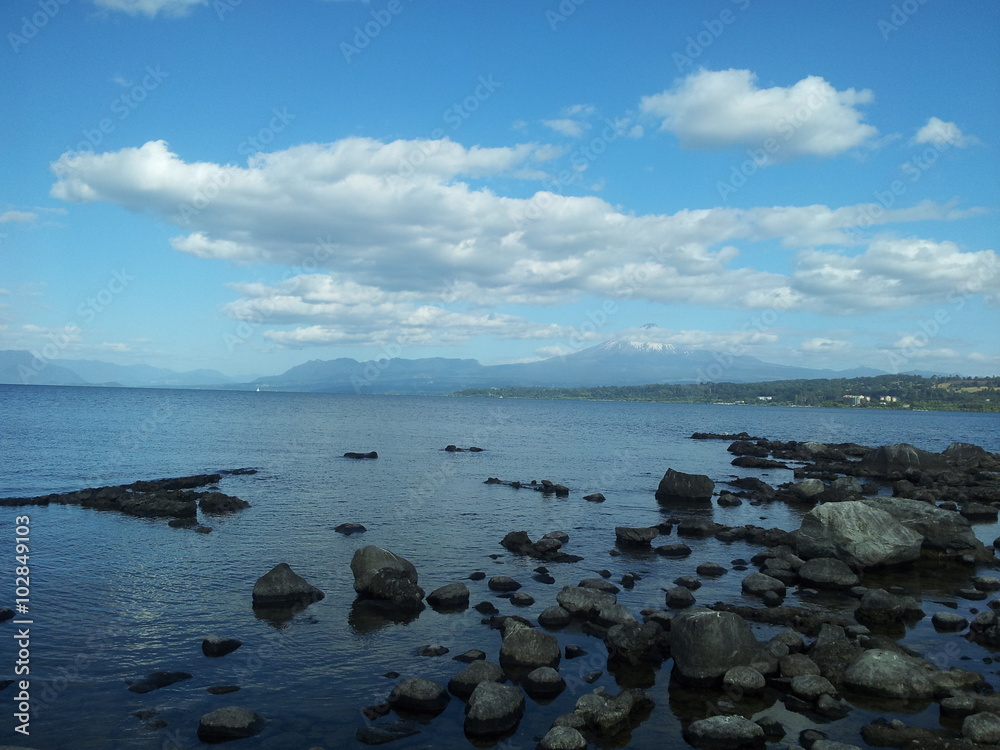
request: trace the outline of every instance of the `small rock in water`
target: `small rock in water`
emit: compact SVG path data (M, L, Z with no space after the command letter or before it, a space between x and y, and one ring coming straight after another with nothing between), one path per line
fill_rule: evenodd
M417 655L427 657L434 657L441 656L449 652L448 648L439 644L429 644L423 646L418 650Z
M480 660L485 660L486 656L485 652L477 649L473 649L452 658L455 660L464 663L469 663Z
M476 581L485 580L486 576L485 572L480 571L476 571L468 576L468 580Z
M234 685L221 685L219 686L210 686L207 690L210 694L217 695L227 694L239 691L241 687Z
M603 671L596 671L583 676L582 678L585 683L591 684L597 681L603 675Z
M199 738L203 742L221 742L236 739L252 737L260 733L265 725L264 719L249 710L239 707L224 707L201 716L197 733Z
M361 524L346 522L348 523L342 523L335 527L334 531L342 534L346 536L349 536L356 533L363 533L367 531L367 528Z
M508 592L515 591L521 588L521 584L512 578L505 576L495 576L489 579L488 585L491 590L501 592Z
M602 493L598 492L586 495L582 498L586 501L596 503L603 503L606 499Z
M128 690L135 693L144 694L174 684L174 683L192 678L191 674L183 672L157 672L149 675L148 677L129 686Z
M205 656L212 657L222 657L236 650L243 645L241 640L233 638L223 638L216 636L209 636L202 641L202 650Z
M483 601L475 605L474 609L482 614L489 614L487 615L497 614L499 611L493 603L487 601Z

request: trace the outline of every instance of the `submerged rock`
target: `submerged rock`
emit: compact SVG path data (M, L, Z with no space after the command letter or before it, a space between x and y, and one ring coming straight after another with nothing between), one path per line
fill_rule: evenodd
M197 732L199 739L203 742L219 742L252 737L260 733L266 724L265 720L256 714L244 708L231 706L217 709L201 717Z
M156 672L151 674L142 680L134 683L129 686L128 691L136 693L143 694L192 678L191 674L184 672Z
M234 638L224 638L216 636L209 636L202 641L202 650L205 656L217 658L228 654L236 650L242 646L242 641Z

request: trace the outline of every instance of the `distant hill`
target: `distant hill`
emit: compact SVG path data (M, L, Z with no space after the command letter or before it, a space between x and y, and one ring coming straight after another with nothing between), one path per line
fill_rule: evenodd
M132 365L119 365L102 361L61 359L43 360L37 358L29 352L18 350L0 350L0 383L12 384L67 385L114 385L134 387L196 387L235 383L234 379L213 370L198 370L182 372L140 364Z

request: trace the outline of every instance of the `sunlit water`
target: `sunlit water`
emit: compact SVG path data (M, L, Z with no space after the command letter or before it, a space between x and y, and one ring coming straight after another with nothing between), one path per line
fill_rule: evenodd
M13 733L13 686L1 691L0 741L42 748L195 748L198 717L225 704L248 707L267 719L265 732L233 748L354 747L354 731L366 723L360 709L383 701L395 682L380 676L388 671L446 681L463 666L450 657L476 647L496 661L501 636L481 623L477 611L443 615L428 609L410 624L371 623L352 614L351 555L364 544L382 545L412 560L427 591L477 571L514 576L537 603L520 610L471 581L472 603L490 599L504 612L534 617L554 601L558 589L607 568L615 582L629 570L644 576L635 589L618 595L631 610L663 606L663 589L707 559L724 564L757 553L759 547L687 539L695 554L680 561L649 555L610 556L616 525L649 526L665 519L652 494L666 468L710 475L718 483L734 476L756 475L775 485L792 478L788 470L761 472L733 468L724 442L690 440L692 431L745 432L776 439L877 444L909 442L934 451L963 440L1000 452L1000 417L975 414L630 403L0 386L0 496L23 496L251 466L257 475L224 477L220 489L249 501L253 507L230 517L201 519L215 531L207 536L169 527L165 523L64 506L0 510L1 606L12 606L14 516L30 514L33 718L28 739ZM500 743L506 750L533 748L554 718L570 710L581 694L602 685L615 694L620 688L608 673L589 686L580 677L606 668L602 641L571 629L558 633L561 645L580 644L590 655L561 664L570 688L547 706L531 701L516 734ZM945 656L944 664L976 669L998 683L987 652L957 636L935 635L929 616L949 602L964 614L984 604L955 599L951 590L967 584L967 574L919 581L928 617L906 632L907 644ZM255 579L283 560L328 595L280 627L254 616L250 597ZM535 537L558 528L571 534L567 551L585 556L583 563L548 566L558 582L546 586L530 578L536 562L508 555L498 542L508 531L522 529ZM649 690L658 707L631 735L630 748L686 747L671 702L668 660ZM391 744L392 748L471 747L461 731L464 703L453 698L446 711L413 737ZM719 522L796 528L802 511L776 504L710 511ZM490 475L507 480L551 479L572 489L565 500L483 483ZM188 671L194 678L144 695L127 692L126 683L155 671ZM732 571L695 592L699 602L740 601L740 573ZM874 715L857 709L845 720L824 727L832 739L862 744L857 732ZM246 645L227 657L212 660L201 655L201 639L213 634L240 638ZM13 624L0 624L0 677L14 677ZM781 718L791 738L813 722L774 704L757 712ZM363 523L370 531L347 539L332 529L344 521ZM443 643L452 653L436 659L414 655L427 643ZM152 709L167 726L153 729L130 713ZM378 450L377 461L344 460L343 452ZM449 443L485 448L483 453L444 453ZM938 723L935 706L907 722ZM236 694L211 695L208 686L240 685ZM599 490L608 497L605 504L586 503L581 496ZM990 543L998 529L980 525L978 535Z

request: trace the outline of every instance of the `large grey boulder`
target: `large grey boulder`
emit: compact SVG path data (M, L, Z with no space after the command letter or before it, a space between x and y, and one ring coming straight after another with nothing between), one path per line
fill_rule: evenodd
M418 575L414 566L406 559L392 552L370 544L356 551L351 562L351 569L355 577L354 589L362 599L370 599L385 603L389 607L403 611L420 610L423 606L424 591L417 585Z
M444 710L450 699L448 694L444 687L434 681L423 678L407 678L396 685L390 693L387 700L392 708L409 712L427 714L437 714Z
M863 652L848 664L843 679L845 686L858 692L878 697L906 700L927 700L933 697L934 685L928 669L917 659L893 651L878 649L872 649Z
M758 653L759 645L748 623L738 615L730 612L720 612L704 609L696 609L684 612L674 617L671 625L670 644L676 672L679 679L693 685L712 685L720 680L731 667L751 665Z
M921 501L896 497L875 497L862 500L867 504L891 515L905 527L923 536L922 548L941 551L977 550L983 546L976 536L969 521L958 514Z
M990 712L979 712L966 717L962 725L962 736L971 742L978 744L991 745L1000 744L1000 716Z
M733 715L720 715L692 722L684 732L684 737L691 745L708 750L735 750L742 748L765 747L765 738L763 728L749 719Z
M790 537L798 555L804 558L831 557L836 558L855 568L868 568L909 562L919 558L923 536L904 526L887 512L871 506L859 500L820 505L805 515L799 529L791 533Z
M466 734L474 736L488 736L504 734L517 726L524 712L525 706L524 694L516 687L487 681L479 684L471 694L466 709L464 727Z
M661 480L655 493L656 499L662 502L701 502L710 501L714 491L714 482L707 475L688 474L669 468Z
M797 571L802 583L817 588L825 589L846 590L858 585L860 581L858 577L847 564L838 559L821 557L806 561Z
M593 588L566 586L557 595L557 603L574 618L586 620L596 620L601 611L612 606L618 602L615 594L602 591Z
M460 582L448 584L437 589L430 593L427 597L427 602L436 609L445 609L449 610L466 608L469 604L470 594L468 587L464 584Z
M203 742L220 742L237 739L252 737L260 733L266 724L265 720L251 711L244 708L231 706L220 708L201 716L197 732L199 739Z
M512 620L505 627L499 656L500 664L506 668L534 669L538 667L546 666L557 668L561 658L561 650L557 639L553 636Z
M886 476L896 473L903 474L909 471L942 470L949 468L947 461L939 454L931 453L906 443L901 443L879 447L871 450L862 457L860 467L871 475L880 476Z
M468 698L479 684L484 681L503 682L506 678L504 671L499 665L483 660L477 660L468 665L449 680L448 687L449 692L464 700Z
M287 563L279 563L267 573L259 578L254 585L252 596L254 606L289 606L297 604L307 604L323 599L325 595L323 591L310 584L303 578L294 572Z

